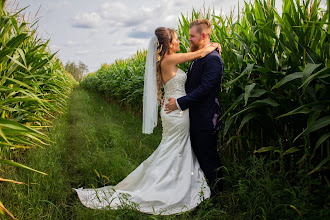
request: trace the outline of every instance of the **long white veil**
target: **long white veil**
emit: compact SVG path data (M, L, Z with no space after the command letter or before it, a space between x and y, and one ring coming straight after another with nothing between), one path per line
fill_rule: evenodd
M146 59L145 69L144 82L143 105L143 121L142 132L148 134L152 133L155 126L157 126L158 114L157 88L156 65L157 60L156 56L158 39L155 34L151 39L149 43Z

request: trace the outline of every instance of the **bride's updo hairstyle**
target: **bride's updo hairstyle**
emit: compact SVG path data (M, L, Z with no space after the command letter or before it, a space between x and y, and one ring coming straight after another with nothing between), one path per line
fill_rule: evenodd
M161 89L162 85L161 70L161 63L165 55L169 54L170 50L170 44L172 41L173 35L174 37L175 30L168 28L162 27L158 27L155 31L155 35L156 35L158 39L157 50L157 62L156 66L157 72L157 99L160 100L162 95Z

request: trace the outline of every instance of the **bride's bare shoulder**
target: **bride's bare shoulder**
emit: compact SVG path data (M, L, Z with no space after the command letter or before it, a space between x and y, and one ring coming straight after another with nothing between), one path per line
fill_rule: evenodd
M170 61L175 57L176 53L172 54L169 54L165 56L164 55L163 61L167 62Z
M176 57L175 54L168 54L170 55L166 55L163 59L161 65L162 70L164 68L171 68L171 66L175 66L176 65L175 58Z

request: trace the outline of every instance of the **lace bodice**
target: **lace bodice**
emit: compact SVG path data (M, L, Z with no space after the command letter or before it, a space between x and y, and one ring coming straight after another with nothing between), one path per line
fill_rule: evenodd
M172 97L174 98L178 98L186 95L185 88L185 83L187 78L187 74L182 70L178 68L176 75L172 78L164 85L165 95L166 98Z

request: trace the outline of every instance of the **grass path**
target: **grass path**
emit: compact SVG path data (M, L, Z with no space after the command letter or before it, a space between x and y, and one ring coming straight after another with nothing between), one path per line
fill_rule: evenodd
M292 181L286 177L290 174L284 169L283 160L269 161L266 157L251 155L243 160L222 157L225 168L225 191L217 198L218 203L213 203L208 200L199 205L194 211L172 216L152 216L127 209L117 210L93 210L83 206L72 188L82 187L86 188L117 184L132 171L155 150L161 139L161 130L159 126L152 135L145 135L141 133L142 121L116 104L110 104L97 94L88 92L78 87L73 90L71 95L67 113L58 117L54 122L53 127L49 129L50 138L53 142L49 146L22 151L14 156L16 161L41 171L46 172L47 176L22 169L18 169L11 167L5 167L0 172L5 173L6 178L23 182L29 185L21 185L9 183L0 183L0 197L5 207L19 219L29 220L42 219L62 219L67 220L76 219L80 220L99 219L210 219L302 219L301 215L306 217L329 216L328 201L327 193L317 194L311 191L308 179L301 183L293 185Z
M7 172L11 178L27 183L28 185L7 184L5 189L0 194L6 203L4 205L19 219L156 219L185 219L189 218L206 219L207 215L210 219L218 210L207 208L213 204L206 202L196 211L177 216L162 217L148 215L129 210L91 210L81 205L76 195L71 189L79 187L100 187L106 185L114 185L124 178L155 150L161 138L161 129L157 128L153 135L145 135L141 133L142 122L132 114L125 112L119 106L108 103L100 96L77 87L72 93L67 113L54 121L54 125L50 130L50 137L54 143L44 149L38 148L29 150L17 156L22 159L24 164L47 173L47 176L20 169L10 168Z

